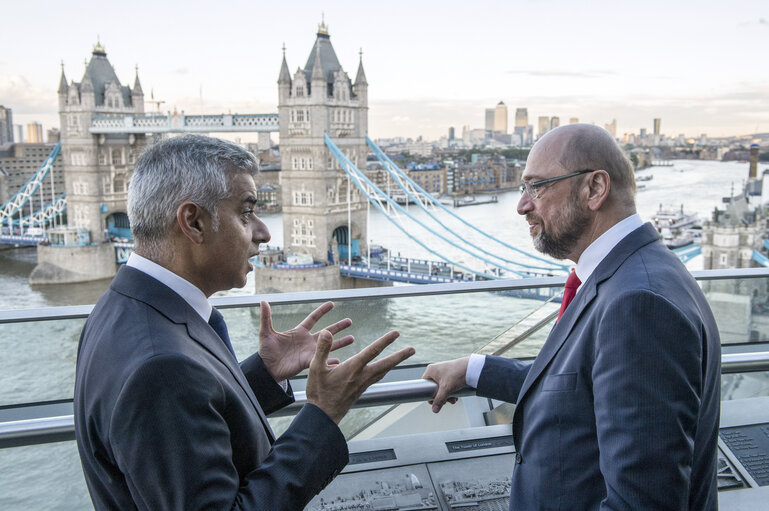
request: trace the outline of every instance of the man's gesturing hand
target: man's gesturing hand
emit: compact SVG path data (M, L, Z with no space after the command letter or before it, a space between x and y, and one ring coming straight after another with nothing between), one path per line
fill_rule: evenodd
M456 403L456 398L449 398L450 394L459 390L466 386L466 374L469 360L469 356L449 361L431 364L427 366L422 378L431 380L438 384L438 388L432 401L431 401L433 413L438 413L444 404L448 401L452 403Z
M389 370L415 353L414 347L405 348L380 360L368 364L399 336L398 332L392 330L341 364L328 365L328 356L332 346L333 339L330 331L322 330L318 335L314 357L311 362L306 387L307 401L317 406L327 414L337 425L353 404L368 387L382 378Z
M311 330L322 317L333 308L334 304L330 302L324 303L308 315L301 323L291 330L283 332L277 332L273 329L270 305L263 300L260 305L261 314L259 350L259 354L269 372L277 382L294 376L308 367L315 351L318 334L312 334ZM352 322L348 317L327 327L328 332L335 334L350 326ZM335 341L331 347L332 351L353 343L353 336L347 335ZM338 363L338 359L329 359L330 364Z

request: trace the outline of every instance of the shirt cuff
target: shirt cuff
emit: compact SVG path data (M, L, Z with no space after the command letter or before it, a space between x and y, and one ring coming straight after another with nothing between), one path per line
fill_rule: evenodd
M286 379L277 382L277 384L281 387L284 392L287 392L288 390L288 383Z
M477 388L481 372L485 363L485 355L471 354L469 359L465 379L467 385L473 388Z

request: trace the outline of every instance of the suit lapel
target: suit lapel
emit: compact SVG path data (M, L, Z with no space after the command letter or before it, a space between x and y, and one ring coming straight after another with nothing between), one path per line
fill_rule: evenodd
M601 262L588 279L581 286L575 298L569 305L561 318L555 325L532 365L519 393L517 402L521 403L530 389L561 348L568 338L578 320L597 294L598 286L614 274L621 264L631 255L642 247L659 239L659 234L650 223L646 223L621 240Z
M176 324L184 324L190 337L203 347L225 366L245 392L255 409L272 444L275 437L260 405L237 362L218 335L181 297L167 286L141 271L131 267L123 266L119 270L110 287L115 291L145 303Z

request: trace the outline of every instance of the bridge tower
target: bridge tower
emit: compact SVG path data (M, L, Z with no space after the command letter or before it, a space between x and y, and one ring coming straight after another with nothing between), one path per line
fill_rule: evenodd
M339 62L331 42L327 26L323 22L319 26L315 42L303 70L299 67L291 77L284 53L278 81L279 89L279 112L284 244L286 253L311 255L317 262L339 262L334 254L339 250L346 255L348 240L348 205L350 209L350 228L353 240L358 240L361 252L365 252L366 239L366 200L346 175L325 145L323 136L326 132L354 164L365 169L367 150L366 142L368 105L367 84L361 57L355 81L351 81Z
M144 114L144 97L137 70L133 88L121 84L103 46L97 41L80 83L67 83L63 67L58 92L63 164L65 177L69 227L81 228L89 232L92 243L105 241L105 231L110 220L123 228L125 223L127 184L136 159L145 142L145 136L141 134L89 134L89 128L94 118L124 117Z
M114 248L107 241L107 229L122 236L130 236L126 210L127 186L137 157L145 144L145 134L91 134L89 130L95 118L123 118L144 113L144 97L137 70L133 88L121 84L102 44L97 41L80 82L68 82L62 65L58 94L62 149L60 157L63 164L67 204L67 228L86 232L90 243L79 246L38 246L38 265L30 276L30 282L42 284L86 281L112 277L116 271Z

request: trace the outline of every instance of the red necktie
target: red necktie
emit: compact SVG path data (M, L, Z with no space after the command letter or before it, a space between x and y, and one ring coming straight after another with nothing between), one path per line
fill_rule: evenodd
M558 320L559 320L572 300L575 296L578 288L580 286L581 282L574 270L572 270L566 281L559 313Z

